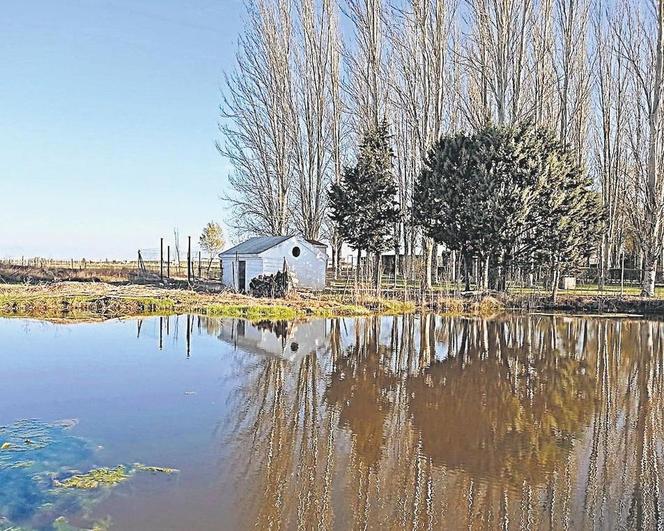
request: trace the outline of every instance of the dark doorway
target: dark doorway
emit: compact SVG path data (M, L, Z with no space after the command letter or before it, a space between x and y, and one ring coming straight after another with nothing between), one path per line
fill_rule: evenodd
M246 292L246 261L239 261L238 274L238 287L239 291Z

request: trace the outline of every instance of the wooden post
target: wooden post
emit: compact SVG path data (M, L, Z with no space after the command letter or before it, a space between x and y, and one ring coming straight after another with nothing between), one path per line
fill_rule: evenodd
M621 280L620 278L621 286L621 297L624 296L624 283L625 263L625 254L624 249L621 249Z
M191 352L191 317L188 313L187 316L187 320L186 324L187 328L186 335L186 354L187 358L190 358Z
M190 283L192 279L192 273L191 252L191 236L188 236L188 242L187 263L187 274L188 282Z
M201 252L199 249L198 256L198 274L199 280L201 277Z
M161 282L163 282L164 276L164 251L163 238L164 237L160 238L160 278Z
M167 278L170 278L170 245L168 245L167 248Z

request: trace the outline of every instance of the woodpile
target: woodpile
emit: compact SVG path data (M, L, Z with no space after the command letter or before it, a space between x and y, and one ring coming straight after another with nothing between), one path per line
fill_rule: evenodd
M285 297L289 290L290 282L290 276L288 272L282 272L280 271L272 275L260 275L251 280L249 288L249 294L255 297L262 298L281 298Z

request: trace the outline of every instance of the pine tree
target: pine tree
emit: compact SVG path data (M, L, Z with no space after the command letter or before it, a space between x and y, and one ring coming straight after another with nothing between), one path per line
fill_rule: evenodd
M332 185L329 196L331 211L331 217L342 239L358 252L358 260L362 250L376 255L376 289L380 287L380 255L391 245L394 225L400 215L396 200L396 187L394 182L393 165L394 154L391 145L391 138L387 123L383 122L377 128L366 133L359 147L359 153L355 166L345 168L341 181Z
M415 186L413 217L427 234L450 249L459 251L464 260L466 276L466 289L470 289L469 273L472 259L478 259L482 267L482 288L488 288L490 273L496 288L505 290L507 270L515 260L550 265L554 286L562 265L570 269L593 251L602 217L597 197L582 169L575 163L573 155L561 145L549 131L527 125L512 127L489 127L473 134L459 134L442 138L430 151Z

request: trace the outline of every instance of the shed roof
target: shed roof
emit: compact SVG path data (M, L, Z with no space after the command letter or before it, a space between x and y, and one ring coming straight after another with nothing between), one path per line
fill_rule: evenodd
M328 248L327 247L327 245L317 240L311 239L306 239L306 241L315 246Z
M259 254L293 237L291 236L256 236L258 237L253 237L219 254L221 255L242 254Z

